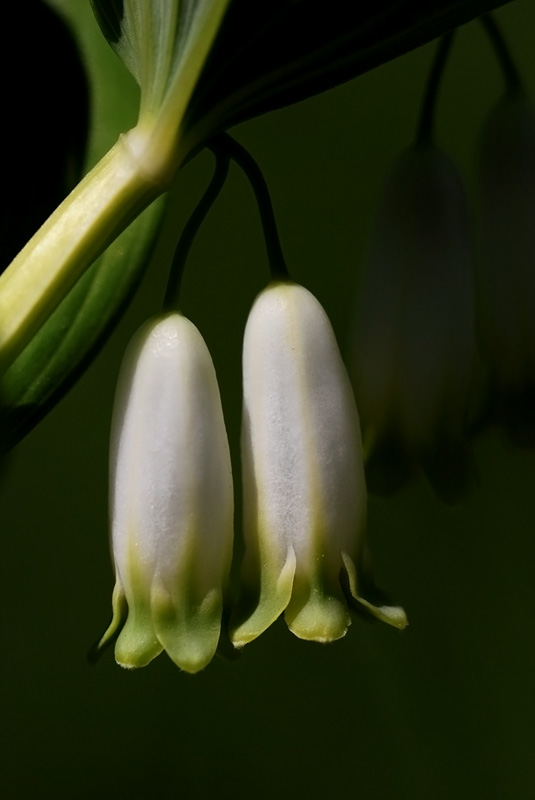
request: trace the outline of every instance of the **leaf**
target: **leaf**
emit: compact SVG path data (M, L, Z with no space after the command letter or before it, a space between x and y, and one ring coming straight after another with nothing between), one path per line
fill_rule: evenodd
M197 78L206 58L206 48L210 46L228 7L232 0L152 0L148 3L141 0L91 0L91 4L102 31L113 48L135 78L141 89L140 120L146 115L158 115L169 94L176 101L178 96L188 98L188 84Z
M148 209L128 228L114 242L86 273L5 374L3 381L3 404L4 446L10 448L23 438L74 384L101 348L136 289L141 278L156 239L165 202L160 199Z
M274 109L297 102L348 80L419 46L503 4L508 0L436 0L430 4L413 0L381 0L356 3L345 0L276 0L233 0L190 106L189 126L193 128L198 125L210 130L225 130L237 123Z
M5 448L13 446L44 416L73 384L99 350L137 286L156 240L165 205L165 198L154 203L117 238L82 278L3 376L2 387L2 430ZM91 126L86 167L88 168L106 152L123 130L129 128L135 120L138 104L138 90L121 63L109 49L101 35L87 4L65 0L51 0L50 5L60 11L71 28L83 57L92 94Z

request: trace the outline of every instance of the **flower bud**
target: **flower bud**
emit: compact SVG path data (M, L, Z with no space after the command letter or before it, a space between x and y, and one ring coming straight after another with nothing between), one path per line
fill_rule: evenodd
M362 553L366 511L366 495L361 454L359 420L350 383L328 318L318 301L304 287L291 283L273 283L257 297L249 316L245 332L243 354L243 381L242 464L243 475L245 556L242 572L242 596L231 624L231 640L239 647L256 638L283 612L290 630L300 638L325 642L343 637L349 625L348 600L402 628L406 622L402 609L376 608L358 595L356 568Z
M353 372L355 392L361 415L366 445L372 443L372 452L385 452L384 470L391 468L394 452L409 471L415 462L428 466L461 445L471 414L475 349L473 257L468 210L462 183L455 167L445 154L433 145L421 145L405 151L395 164L387 180L379 208L361 283L355 327L353 354ZM454 476L459 465L455 459Z
M492 411L509 429L514 436L520 436L522 431L535 433L535 273L534 265L535 253L535 103L522 93L505 96L492 112L483 129L479 149L479 168L481 203L481 267L479 279L481 350L487 362L490 380Z
M164 649L174 662L184 670L194 673L208 664L216 650L220 633L223 591L229 571L233 533L233 492L230 457L215 370L206 346L196 327L181 314L171 313L149 321L137 332L125 355L117 389L111 434L111 522L116 581L113 601L114 618L100 645L112 637L126 618L115 647L116 662L125 667L143 667Z

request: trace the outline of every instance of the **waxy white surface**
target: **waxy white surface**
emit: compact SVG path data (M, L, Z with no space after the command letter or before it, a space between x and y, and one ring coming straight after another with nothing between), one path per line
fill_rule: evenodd
M293 283L274 283L257 297L249 316L244 337L243 360L244 395L242 449L246 540L264 539L266 545L284 564L289 547L295 550L297 572L317 569L316 560L324 556L334 569L341 564L341 551L354 555L358 547L358 538L364 527L366 503L358 416L352 391L331 325L323 308L308 290Z
M111 465L111 504L113 551L118 575L129 603L134 590L130 576L132 561L149 588L153 581L161 582L171 594L184 559L192 547L203 556L195 561L200 593L221 581L228 568L232 542L233 497L229 450L214 367L203 339L193 324L180 314L170 314L148 323L137 333L125 357L118 387L112 429Z

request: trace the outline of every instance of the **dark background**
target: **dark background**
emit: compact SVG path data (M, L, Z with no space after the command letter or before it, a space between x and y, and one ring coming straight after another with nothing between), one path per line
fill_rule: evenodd
M374 799L535 798L534 732L535 616L535 453L514 448L498 431L490 431L476 443L480 482L463 506L445 509L421 480L390 500L370 500L368 532L377 580L406 608L411 626L403 633L356 619L345 639L328 647L304 643L292 637L281 620L247 649L236 664L217 659L196 677L180 673L164 654L148 667L132 674L119 669L108 652L96 668L85 663L86 650L108 624L113 578L108 551L107 512L107 442L115 379L124 347L137 325L158 308L165 285L164 269L155 263L119 328L83 379L13 454L1 487L0 519L2 534L0 634L2 640L0 792L5 798L162 796L201 799L230 795L236 798L347 797ZM233 133L254 154L269 183L290 271L317 295L329 313L343 351L348 340L358 276L382 179L397 153L410 143L434 46L429 45L326 94L240 126ZM236 167L193 248L183 288L183 309L205 335L218 372L236 469L238 475L241 337L250 303L269 277L256 209L247 183ZM476 22L459 31L438 109L438 141L459 163L475 205L475 145L483 118L502 91L501 77L481 27ZM497 14L529 88L534 90L535 50L534 6L526 0L516 0ZM181 227L211 174L211 156L204 154L183 169L169 227ZM238 495L237 536L241 533Z

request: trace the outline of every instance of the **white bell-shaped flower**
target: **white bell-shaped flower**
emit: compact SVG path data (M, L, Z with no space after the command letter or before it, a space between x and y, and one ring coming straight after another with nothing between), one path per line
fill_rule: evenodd
M481 264L479 283L481 349L486 359L490 380L492 413L508 427L513 435L521 437L531 429L531 438L535 432L535 248L535 101L521 93L509 94L493 109L483 129L479 147L479 164L481 211Z
M407 623L402 609L376 608L358 595L356 567L361 558L366 514L366 492L362 463L359 421L351 386L329 321L319 302L304 287L288 282L273 283L258 296L248 317L243 346L243 382L242 465L243 475L245 556L242 571L242 595L231 623L231 639L238 648L260 635L283 611L289 628L300 638L324 642L343 637L349 625L348 600L401 628Z
M101 643L102 647L121 628L115 648L116 661L124 667L143 667L164 649L181 669L194 673L208 664L216 650L220 633L223 593L230 565L233 535L233 489L229 451L218 386L210 354L197 328L181 314L171 313L149 321L136 333L125 355L117 389L111 434L111 522L116 581L113 602L114 618Z
M380 203L361 281L355 324L352 364L355 392L362 422L367 453L384 453L384 475L373 474L388 487L388 470L395 474L395 462L408 465L421 464L433 471L446 473L448 464L440 463L452 457L452 474L439 476L451 481L451 492L463 458L464 436L471 419L474 387L475 337L473 250L470 221L464 188L456 167L440 149L431 144L413 146L400 156L389 173Z

